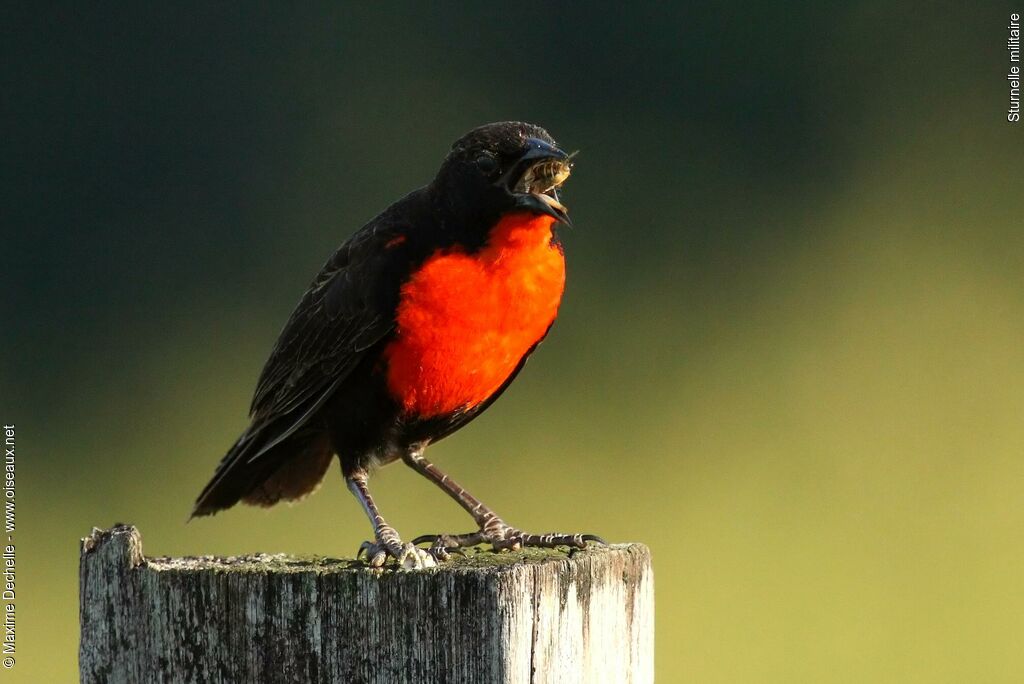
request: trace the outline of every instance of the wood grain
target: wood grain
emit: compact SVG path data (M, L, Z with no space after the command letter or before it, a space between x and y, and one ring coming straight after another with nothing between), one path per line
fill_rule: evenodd
M653 682L653 575L648 548L637 543L569 553L549 550L508 553L476 552L436 569L413 571L371 569L359 561L267 555L237 557L145 558L137 529L122 525L83 538L80 568L80 670L82 682L554 682Z

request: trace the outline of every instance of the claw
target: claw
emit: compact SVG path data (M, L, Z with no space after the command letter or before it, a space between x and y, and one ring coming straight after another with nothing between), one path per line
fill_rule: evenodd
M434 534L428 534L426 535L421 535L413 539L411 543L414 545L417 545L429 542L434 543L444 535Z
M386 559L386 554L382 546L365 540L361 545L356 555L357 559L365 555L367 563L372 567L381 567Z
M425 569L437 566L437 559L424 549L418 548L411 544L403 544L386 540L375 542L364 541L357 553L357 558L365 555L370 566L377 568L382 567L389 556L395 559L399 566L403 569Z
M360 546L356 554L356 558L358 559L365 555L366 555L368 559L373 555L372 553L376 544L368 541L364 541Z
M437 563L434 557L427 551L419 548L411 544L407 544L402 547L401 552L397 559L400 565L404 569L423 569L432 567L436 567Z
M516 551L522 548L521 538L517 536L513 536L505 539L495 539L492 543L492 548L497 551L504 550Z
M492 519L485 528L473 533L456 535L434 534L418 536L412 544L430 543L428 553L440 562L447 560L453 552L462 553L463 548L489 542L495 551L505 550L516 551L526 547L552 548L566 546L575 549L585 549L588 542L595 542L607 546L607 542L601 537L591 534L570 534L552 533L540 535L536 534L527 534L502 522L498 519Z
M460 535L450 535L438 534L422 535L414 539L412 543L416 545L426 543L431 543L425 551L439 563L447 561L453 553L464 555L464 548L479 543L478 532Z

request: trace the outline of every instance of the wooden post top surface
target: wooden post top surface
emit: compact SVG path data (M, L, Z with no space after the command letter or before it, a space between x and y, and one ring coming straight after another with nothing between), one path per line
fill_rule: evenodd
M641 543L613 544L606 546L592 545L584 550L543 549L535 548L497 552L480 547L468 549L464 555L452 554L451 559L437 567L420 570L404 570L391 563L382 568L371 567L365 561L352 558L337 558L326 556L258 553L230 556L214 556L210 555L177 557L157 556L145 557L142 552L141 534L135 526L119 524L105 530L94 528L90 535L82 539L81 553L83 557L98 550L113 552L112 558L118 558L131 567L143 566L155 572L257 572L280 573L313 572L319 573L350 572L363 572L379 576L387 573L426 572L500 572L522 564L530 565L562 562L605 554L624 554L650 557L649 549Z
M525 682L653 682L653 574L649 550L643 544L624 544L573 551L538 549L499 553L473 549L433 569L373 568L359 560L267 554L173 558L144 556L139 530L126 524L94 531L81 543L81 623L80 664L82 681L148 681L158 672L157 681L354 681L377 682L438 681Z

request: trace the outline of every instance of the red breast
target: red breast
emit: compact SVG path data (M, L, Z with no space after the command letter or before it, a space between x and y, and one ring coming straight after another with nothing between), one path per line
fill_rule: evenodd
M532 346L540 340L556 317L565 282L565 265L561 248L552 242L553 217L518 212L502 218L492 230L487 245L473 255L458 249L441 250L430 256L402 287L398 309L396 338L385 351L388 390L409 415L432 417L479 405L500 388Z

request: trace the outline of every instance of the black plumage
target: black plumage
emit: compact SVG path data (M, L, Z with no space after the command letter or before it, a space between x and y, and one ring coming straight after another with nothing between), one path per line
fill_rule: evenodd
M528 544L539 540L507 526L491 513L489 519L501 524L487 529L477 512L487 509L466 493L460 498L449 478L432 475L436 469L422 458L422 448L456 430L491 405L514 378L543 336L533 343L498 390L483 401L439 415L419 416L407 412L389 391L383 369L385 348L395 339L396 317L403 285L431 257L453 247L470 254L487 244L490 229L508 212L531 212L568 220L555 192L560 180L547 187L522 187L540 162L568 173L568 159L544 130L526 123L506 122L477 128L456 142L433 182L396 202L353 235L331 257L307 289L285 325L258 380L250 410L251 423L220 462L212 478L196 501L192 516L209 515L242 501L263 506L299 498L316 488L336 454L349 486L369 513L377 512L365 484L370 467L401 458L443 488L479 519L482 538L498 544L506 539ZM376 542L366 548L376 564L388 555L407 560L411 551L381 519L374 522ZM430 557L441 558L456 539L437 537ZM581 538L560 536L548 542L582 543ZM418 564L424 561L423 553L411 553Z

